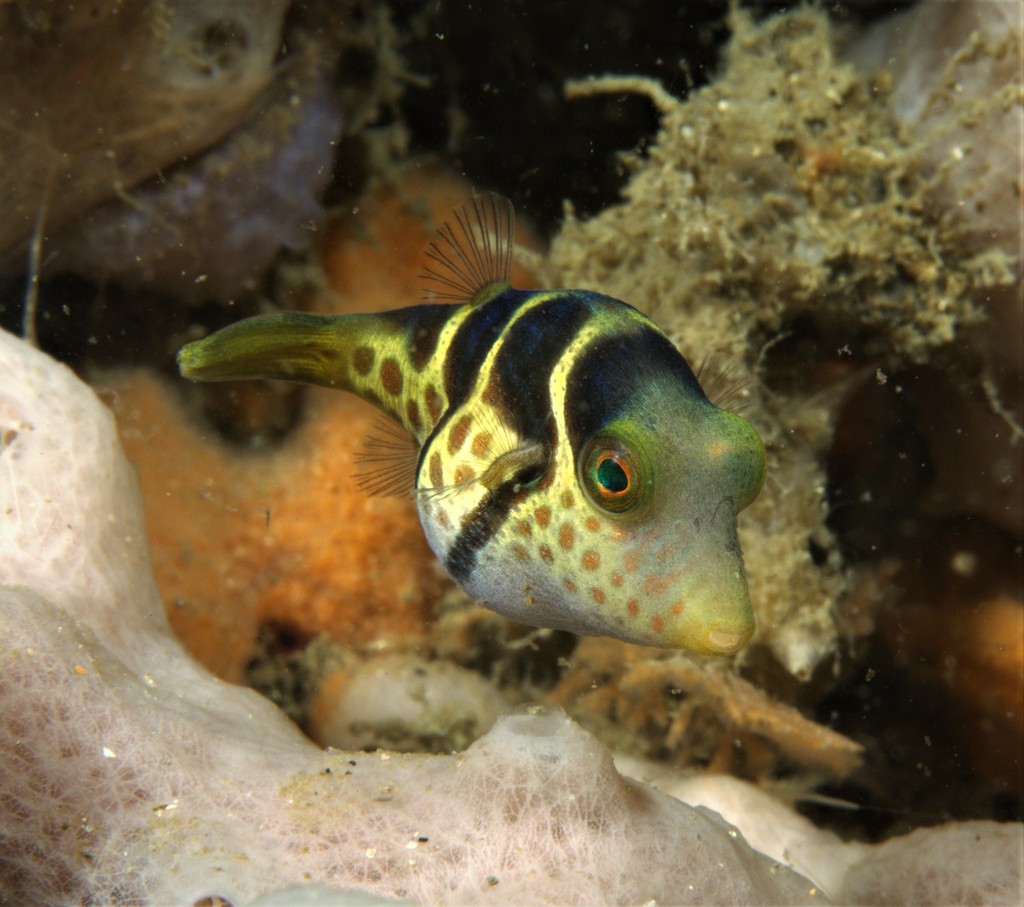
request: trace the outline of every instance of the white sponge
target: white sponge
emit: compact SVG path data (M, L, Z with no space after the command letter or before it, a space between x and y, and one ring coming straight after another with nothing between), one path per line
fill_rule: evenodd
M561 904L829 903L822 887L782 865L786 851L773 859L757 852L721 816L620 776L604 746L559 713L507 715L462 755L436 756L324 752L302 737L271 703L253 692L218 681L193 661L171 635L150 572L136 487L107 410L71 372L8 334L0 336L0 904L126 903L187 905L219 895L236 907L249 903L358 904L371 895L430 903ZM869 904L1020 899L1021 827L974 823L909 836L874 849L856 849L802 826L795 815L784 848L843 899ZM739 798L738 819L755 832L786 826L786 814L760 796ZM773 850L772 834L761 834L763 849Z

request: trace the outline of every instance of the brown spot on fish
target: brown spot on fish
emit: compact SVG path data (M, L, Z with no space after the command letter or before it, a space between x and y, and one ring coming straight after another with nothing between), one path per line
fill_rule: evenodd
M623 559L623 564L627 573L631 573L636 571L639 565L639 555L633 551L625 555Z
M600 527L600 522L595 516L589 516L585 522L586 528L592 531L598 531Z
M547 563L552 565L554 558L551 549L547 544L541 544L538 550L541 559Z
M465 413L450 430L448 437L448 449L451 454L457 453L463 446L468 436L469 431L472 425L473 419L471 415Z
M564 491L562 494L561 499L563 506L568 509L573 507L574 503L574 499L572 494L568 491Z
M574 542L574 529L569 523L563 523L560 529L559 536L559 546L565 550L570 550Z
M407 421L414 434L419 435L422 430L422 422L418 405L415 400L407 400L406 411Z
M454 472L453 480L454 484L459 485L472 481L475 477L475 472L471 466L463 464L457 467Z
M655 633L659 634L663 632L665 627L665 623L664 618L659 615L655 615L651 620L651 626Z
M436 389L432 385L428 385L425 390L425 405L432 425L436 425L440 418L442 413L442 400Z
M439 453L436 450L431 456L429 466L429 475L432 487L439 488L443 486L443 472L441 458Z
M501 391L500 380L496 372L492 372L490 378L481 395L481 400L493 408L500 408L502 404L502 395Z
M521 535L525 537L532 537L532 526L528 520L521 520L518 525L518 530Z
M681 600L674 602L671 608L671 614L674 616L680 616L685 609L685 603Z
M520 544L513 544L513 553L517 560L522 561L529 561L529 554L525 547Z
M605 604L606 598L604 590L600 588L592 588L592 596L594 600L597 604Z
M581 561L583 568L590 571L596 570L600 564L600 557L594 550L589 550L583 553Z
M437 346L438 340L444 325L448 319L444 318L428 325L422 325L416 330L409 348L410 361L414 369L421 373L430 360Z
M623 577L621 573L614 573L611 578L612 584L617 587L621 587L623 583Z
M356 372L360 375L365 377L370 374L374 364L375 358L375 353L372 348L364 346L360 346L355 349L353 356L353 362Z
M401 370L397 361L392 357L388 357L382 363L380 367L380 376L382 385L385 391L393 395L398 395L402 392L403 386L403 378Z
M639 607L637 599L632 599L627 602L627 610L630 616L631 617L636 618L639 613Z
M450 528L451 524L447 511L442 508L437 508L436 517L437 522L441 527L446 529Z
M489 452L492 441L492 435L488 432L478 432L474 437L471 447L472 454L480 458L485 458Z
M535 519L537 524L542 527L545 527L549 525L551 513L549 508L546 506L538 508L535 512Z
M577 586L571 579L566 579L562 581L564 586L570 593L575 593L579 590Z

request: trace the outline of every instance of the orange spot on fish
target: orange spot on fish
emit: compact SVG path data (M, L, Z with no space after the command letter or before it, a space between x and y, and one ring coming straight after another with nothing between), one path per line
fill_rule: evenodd
M448 438L448 449L451 454L454 454L460 450L465 443L473 420L471 415L467 414L462 416L452 428L449 433Z
M627 610L630 617L636 618L639 613L639 609L638 600L632 599L627 602Z
M429 467L429 474L432 487L439 488L443 486L443 472L441 458L439 453L435 451L431 456Z
M518 530L521 535L525 537L529 537L532 536L532 527L528 520L519 521Z
M535 512L535 519L537 524L542 527L548 526L550 521L551 513L548 507L544 506L539 508Z
M595 602L599 604L605 604L606 598L604 590L600 588L592 588L592 596Z
M625 555L623 559L623 564L627 573L631 573L636 571L639 565L639 555L634 552L630 552Z
M551 549L546 543L539 546L539 554L542 560L549 564L552 564L554 559Z
M623 577L621 573L614 573L611 578L612 584L617 587L621 587L623 583Z
M568 491L564 491L561 496L561 500L564 507L568 509L573 507L574 503L574 499L572 494Z
M595 552L591 550L587 550L582 557L581 562L584 569L591 571L596 570L600 564L600 556Z
M681 600L674 602L671 608L671 614L674 616L680 616L685 609L685 603Z
M579 590L577 586L572 580L566 579L562 581L564 586L570 593L575 593Z
M559 536L559 544L564 550L568 550L572 548L574 541L574 531L572 526L567 523L563 523L560 529Z
M513 547L513 553L517 560L521 561L525 561L529 560L529 554L525 548L519 544L515 544Z
M480 458L486 457L490 449L492 441L492 435L488 432L480 432L475 435L471 446L471 450L474 455Z
M649 596L656 596L665 592L668 587L668 582L665 576L659 575L651 575L645 580L644 587L645 594Z
M591 516L586 519L585 524L588 529L592 531L598 531L600 527L600 522L595 516Z
M651 626L655 633L663 633L665 626L664 618L659 615L655 615L651 620Z

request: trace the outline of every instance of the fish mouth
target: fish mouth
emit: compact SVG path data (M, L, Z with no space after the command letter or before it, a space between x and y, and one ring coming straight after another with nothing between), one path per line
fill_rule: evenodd
M741 619L725 624L719 624L704 628L699 626L679 627L671 640L659 643L675 648L682 648L699 655L716 656L732 656L741 650L749 641L753 635L755 627L753 616L751 614L748 619Z
M722 655L731 655L736 653L745 645L752 635L753 631L753 625L747 631L741 631L729 628L716 627L709 630L704 637L704 644L709 654Z

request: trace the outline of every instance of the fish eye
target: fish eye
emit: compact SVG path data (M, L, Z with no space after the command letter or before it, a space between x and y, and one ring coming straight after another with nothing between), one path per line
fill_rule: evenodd
M623 513L634 508L639 501L640 477L636 460L625 446L615 438L603 436L594 439L588 444L581 459L581 478L583 487L591 501L600 508L611 513Z

